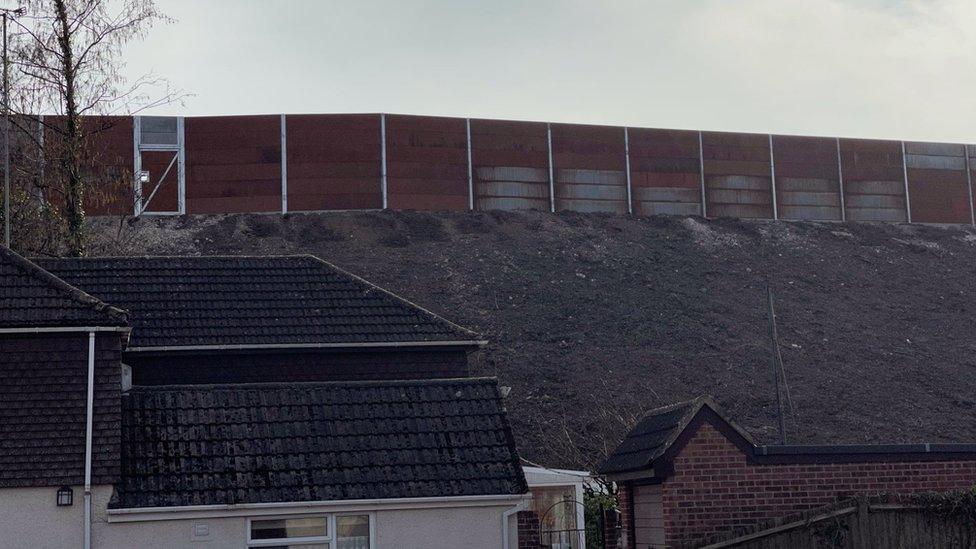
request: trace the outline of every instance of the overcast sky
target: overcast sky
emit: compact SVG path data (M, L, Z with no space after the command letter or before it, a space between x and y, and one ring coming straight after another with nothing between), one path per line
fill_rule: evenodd
M157 113L190 115L275 113L384 112L662 127L976 142L976 0L557 0L441 0L263 0L157 0L160 7L178 22L153 29L144 42L130 46L126 56L128 74L157 73L195 96Z

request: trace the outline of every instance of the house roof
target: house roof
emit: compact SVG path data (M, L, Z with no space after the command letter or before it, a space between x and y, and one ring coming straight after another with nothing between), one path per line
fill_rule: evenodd
M227 346L298 346L360 344L444 343L478 344L478 335L313 256L233 257L151 257L56 259L39 260L39 264L58 276L100 298L130 311L133 328L130 350L153 348Z
M111 326L124 326L127 321L125 312L109 305L69 284L5 247L0 246L0 328L40 327Z
M695 399L670 405L652 410L632 429L614 451L598 466L598 471L603 474L616 474L651 469L656 460L664 456L692 420L702 409L706 408L713 412L747 441L751 443L751 437L731 421L720 407L710 397L704 396Z
M426 497L523 494L527 489L496 380L484 378L418 381L171 386L133 388L123 399L122 478L111 507L120 508Z

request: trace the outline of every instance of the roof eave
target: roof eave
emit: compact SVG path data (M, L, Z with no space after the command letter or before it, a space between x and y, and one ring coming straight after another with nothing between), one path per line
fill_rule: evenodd
M205 345L138 346L129 347L127 352L171 352L204 351L266 350L335 349L399 348L404 347L416 348L425 347L466 347L481 348L489 343L485 340L453 340L451 341L414 341L398 342L392 341L370 342L305 343L257 344L227 344Z

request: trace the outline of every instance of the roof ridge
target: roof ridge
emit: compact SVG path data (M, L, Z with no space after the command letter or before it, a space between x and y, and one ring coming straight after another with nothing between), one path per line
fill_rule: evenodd
M152 392L198 390L257 389L331 387L346 387L421 386L456 385L471 384L498 384L497 377L472 377L421 379L389 380L324 381L263 382L243 383L185 384L153 385L133 386L128 392Z
M0 255L10 263L24 272L29 276L60 293L65 297L89 308L99 313L103 313L124 323L128 322L128 313L124 310L109 304L66 282L37 264L4 246L0 246Z
M436 320L448 324L450 327L459 331L463 334L470 336L473 341L479 340L482 336L474 331L463 327L417 304L383 288L357 275L339 267L330 262L312 254L303 254L303 256L311 259L342 274L350 277L410 307L415 308Z

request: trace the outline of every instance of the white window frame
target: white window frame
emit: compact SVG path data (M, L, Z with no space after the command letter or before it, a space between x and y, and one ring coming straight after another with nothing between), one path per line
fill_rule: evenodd
M369 549L376 549L375 534L375 514L371 512L355 512L351 511L336 513L313 513L289 515L275 515L248 517L245 523L247 548L253 548L270 547L283 545L292 546L327 544L330 548L335 549L337 542L337 518L345 516L367 516L369 531ZM308 518L327 518L327 535L293 538L259 539L252 539L252 525L253 521L300 519Z

